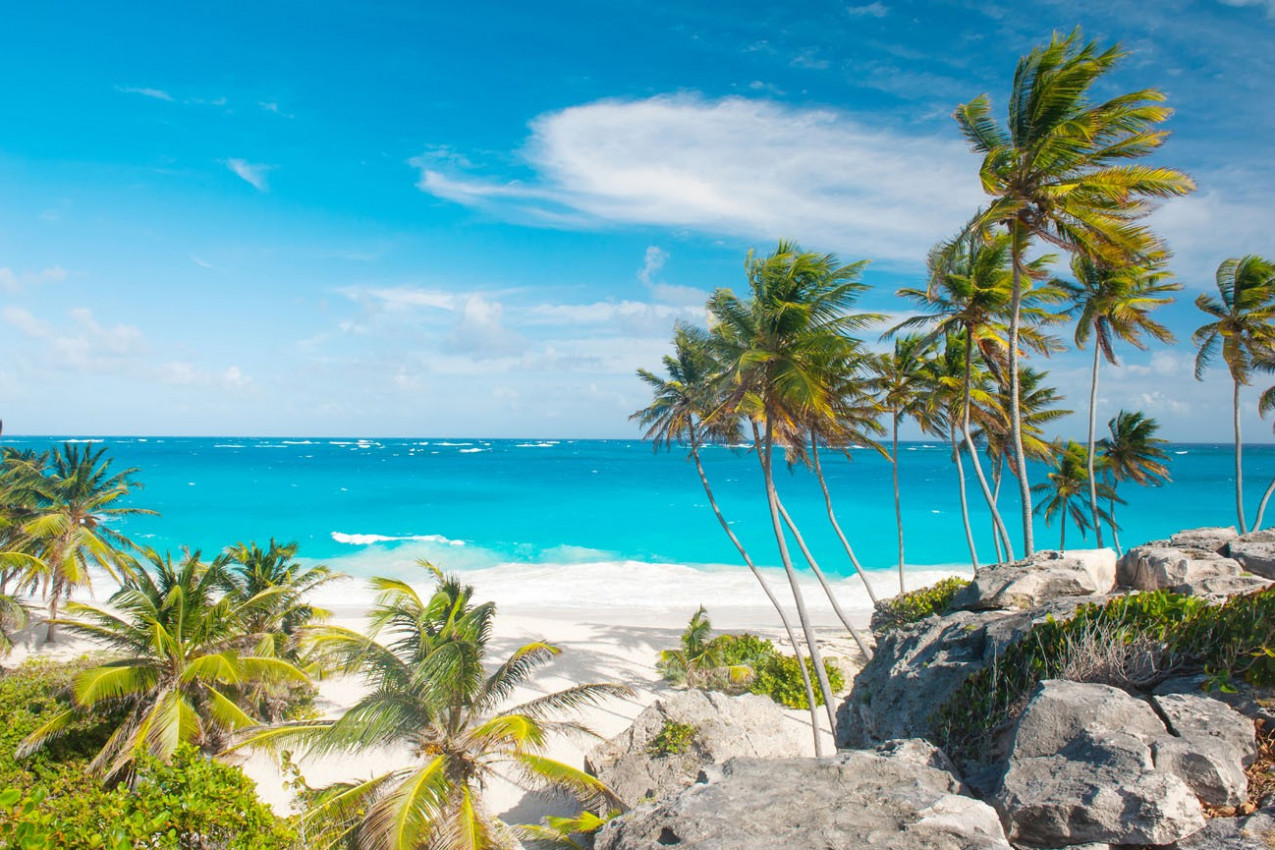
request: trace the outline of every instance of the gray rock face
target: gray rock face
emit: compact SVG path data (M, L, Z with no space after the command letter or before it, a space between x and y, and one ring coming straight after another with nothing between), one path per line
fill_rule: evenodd
M1249 572L1267 579L1275 579L1275 541L1254 538L1260 535L1266 536L1267 532L1257 532L1231 542L1228 548L1229 556L1237 561Z
M1028 561L992 566L979 571L972 582L954 596L952 608L968 610L1023 610L1037 607L1051 600L1063 597L1091 596L1109 593L1116 583L1116 558L1113 550L1102 549L1065 552L1047 551L1038 552Z
M1188 549L1152 546L1138 546L1130 549L1117 563L1117 581L1121 586L1148 591L1172 589L1182 592L1179 588L1220 577L1239 577L1242 569L1238 562L1201 549Z
M1172 536L1169 541L1169 546L1176 548L1195 549L1216 553L1222 553L1226 546L1239 536L1235 527L1205 527L1180 531Z
M672 846L708 850L775 850L779 848L833 850L881 849L903 850L1011 850L993 808L966 795L942 754L924 741L892 741L874 751L849 751L827 759L731 760L714 777L670 797L640 807L606 825L597 835L597 850L652 850Z
M1152 747L1157 767L1181 777L1204 803L1216 806L1236 806L1246 801L1248 786L1244 768L1255 760L1257 753L1253 722L1221 702L1198 694L1165 694L1153 696L1152 700L1174 737L1157 740Z
M1205 828L1187 838L1168 846L1165 850L1271 850L1275 845L1275 810L1267 809L1247 817L1233 818L1216 818L1209 821Z
M993 798L1011 840L1020 845L1043 848L1088 843L1131 844L1165 844L1184 838L1205 826L1202 807L1191 787L1178 775L1156 765L1154 745L1174 740L1151 706L1113 687L1052 680L1040 684L1020 719L1001 786Z
M730 696L715 692L688 690L655 701L640 714L628 730L594 748L586 757L585 769L605 782L622 800L631 805L645 798L661 796L692 784L703 769L735 757L784 758L808 754L812 748L809 730L769 698L757 695ZM647 753L646 748L669 721L687 724L697 729L693 742L683 753L658 756Z
M1207 577L1196 581L1189 581L1172 588L1175 592L1202 597L1215 602L1222 602L1232 596L1244 594L1268 588L1275 584L1272 580L1248 574L1244 575Z

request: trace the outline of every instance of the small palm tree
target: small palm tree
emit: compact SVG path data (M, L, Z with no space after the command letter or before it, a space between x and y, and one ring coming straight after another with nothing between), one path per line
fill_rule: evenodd
M1115 366L1118 362L1113 347L1118 340L1145 350L1144 334L1166 344L1173 344L1174 337L1167 327L1152 318L1151 310L1174 301L1168 293L1180 291L1181 284L1168 280L1169 272L1164 268L1168 253L1159 250L1151 254L1147 263L1112 267L1082 255L1075 256L1071 266L1077 282L1059 282L1072 301L1071 314L1077 317L1075 340L1077 348L1084 348L1092 336L1094 348L1089 405L1087 453L1089 468L1091 518L1098 548L1103 547L1102 524L1099 520L1098 481L1094 468L1097 455L1095 448L1096 411L1099 366L1102 357Z
M318 588L346 577L322 564L306 567L295 561L298 543L280 544L272 538L264 551L256 542L237 543L226 550L226 559L220 575L223 590L234 600L244 601L271 591L266 597L270 604L252 609L243 625L246 637L259 641L258 654L270 654L297 662L301 656L300 638L303 627L329 618L330 612L313 604L309 599Z
M1084 497L1088 485L1086 449L1082 444L1069 440L1064 443L1056 440L1051 460L1051 470L1044 481L1034 486L1032 490L1042 496L1033 511L1044 515L1047 527L1055 517L1060 517L1060 540L1059 549L1065 551L1065 537L1068 515L1072 518L1083 536L1090 526L1089 515L1085 510ZM1107 487L1102 494L1112 500L1116 499L1114 491ZM1110 521L1110 517L1104 511L1102 520Z
M18 599L8 594L0 593L0 658L6 657L11 651L13 635L25 627L29 619L29 615L26 606Z
M152 551L147 554L148 566L130 573L125 587L111 597L109 609L73 602L67 604L68 618L59 624L76 634L93 639L123 654L122 658L84 671L73 680L73 705L43 724L19 748L20 756L34 751L62 734L79 718L119 712L120 724L88 767L109 782L128 776L134 761L145 753L167 761L182 743L191 743L210 753L222 749L233 732L259 725L233 698L236 689L262 679L305 682L305 674L281 659L242 655L237 649L245 617L260 607L268 607L275 591L266 591L243 602L217 596L221 565L202 562L198 552L189 553L177 563Z
M1009 356L1010 446L1019 475L1025 555L1034 552L1031 500L1022 435L1019 365L1020 310L1027 273L1026 257L1034 239L1117 265L1139 260L1156 247L1155 238L1137 221L1149 211L1146 200L1182 195L1195 189L1192 181L1181 172L1169 168L1127 164L1158 149L1168 134L1157 127L1171 116L1161 92L1152 88L1120 95L1101 103L1090 102L1090 91L1126 54L1117 46L1100 51L1095 43L1082 44L1079 29L1065 37L1055 34L1049 45L1034 49L1018 63L1009 100L1007 123L1003 126L993 117L990 100L985 94L957 108L954 117L974 151L984 156L979 178L992 203L971 222L971 230L982 231L997 223L1010 232L1012 284L1007 345Z
M1240 405L1240 387L1249 385L1254 368L1268 368L1275 355L1275 265L1255 254L1223 261L1216 272L1217 297L1202 293L1196 300L1196 306L1213 320L1194 331L1192 340L1198 349L1195 365L1195 378L1202 381L1204 372L1220 350L1233 381L1233 413L1234 427L1237 525L1241 533L1248 532L1242 492L1243 480Z
M369 747L407 745L417 760L412 766L387 772L364 782L336 784L320 791L313 807L303 816L312 849L348 847L388 850L482 850L514 847L514 832L485 808L480 791L502 768L511 769L528 782L569 790L594 808L615 800L599 779L542 755L547 740L555 733L587 731L577 723L552 720L554 715L630 691L621 685L588 684L541 696L514 708L501 707L516 687L560 651L544 642L525 644L489 674L483 665L495 610L494 604L471 605L472 589L434 570L434 594L423 598L406 582L382 578L372 580L379 593L371 615L371 635L332 626L310 627L315 642L346 671L360 674L370 687L369 694L337 720L283 725L253 733L243 745L268 746L297 741L312 754L352 751Z
M1113 495L1119 483L1129 481L1144 486L1159 486L1170 479L1168 467L1169 456L1161 447L1168 442L1154 436L1159 426L1155 420L1140 413L1121 411L1107 423L1111 437L1102 439L1098 444L1104 475L1109 478L1110 491ZM1110 498L1108 516L1117 552L1121 550L1115 518L1115 498Z

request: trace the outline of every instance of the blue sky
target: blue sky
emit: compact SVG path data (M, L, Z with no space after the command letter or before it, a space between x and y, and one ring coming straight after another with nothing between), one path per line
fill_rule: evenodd
M1011 2L729 3L362 3L310 2L187 4L31 4L7 11L0 141L0 413L11 433L566 436L634 436L626 416L646 401L633 369L657 366L675 319L699 320L710 289L739 284L745 251L787 237L851 260L870 257L868 309L900 311L894 289L918 282L925 249L957 228L980 202L976 167L949 117L956 104L987 91L1002 110L1016 58L1060 28L1123 43L1133 54L1106 85L1110 92L1157 85L1178 111L1159 161L1189 170L1201 191L1156 212L1152 223L1170 242L1186 294L1163 314L1180 338L1178 346L1127 355L1103 376L1100 417L1123 407L1147 410L1175 440L1229 440L1229 385L1219 369L1203 384L1192 380L1189 334L1201 321L1191 302L1225 256L1274 253L1275 0ZM1078 410L1086 403L1088 357L1074 352L1051 361L1054 379ZM1250 439L1271 439L1252 396L1244 422ZM1059 428L1080 435L1080 416Z

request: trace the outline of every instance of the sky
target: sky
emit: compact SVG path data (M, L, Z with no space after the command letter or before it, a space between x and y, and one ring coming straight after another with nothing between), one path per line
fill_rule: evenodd
M1230 383L1220 367L1194 381L1190 335L1203 319L1193 304L1225 257L1275 253L1275 52L1275 0L823 2L469 2L25 3L21 4L8 10L0 70L0 415L9 434L85 434L637 437L628 415L650 400L634 370L659 367L675 321L704 322L703 301L715 287L741 287L747 251L767 252L782 237L848 261L870 259L862 308L897 315L906 308L893 292L922 282L926 249L957 230L983 200L972 155L950 117L955 106L985 92L1002 115L1016 60L1057 29L1124 46L1131 54L1096 94L1160 87L1175 111L1170 139L1154 160L1189 171L1200 190L1157 209L1149 222L1168 242L1184 293L1160 314L1180 341L1144 352L1126 348L1100 381L1099 421L1122 408L1144 410L1175 441L1230 441ZM1087 406L1089 355L1073 350L1050 360L1051 380L1080 412ZM1246 439L1271 441L1271 425L1256 414L1257 386L1245 395ZM1059 434L1084 434L1080 413L1058 423Z

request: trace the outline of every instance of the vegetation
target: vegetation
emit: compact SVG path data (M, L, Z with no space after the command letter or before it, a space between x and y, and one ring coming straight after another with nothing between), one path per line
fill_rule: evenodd
M647 754L657 757L682 754L692 746L698 733L698 729L693 725L670 720L666 720L660 730L646 746L645 750Z
M874 633L879 637L890 631L935 615L948 613L953 598L957 592L970 584L968 580L953 576L942 580L931 586L900 594L878 606L872 617L871 626Z

